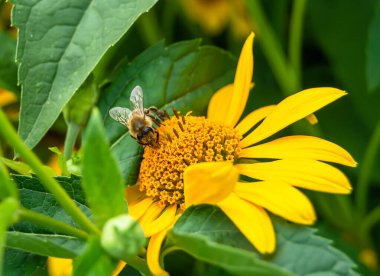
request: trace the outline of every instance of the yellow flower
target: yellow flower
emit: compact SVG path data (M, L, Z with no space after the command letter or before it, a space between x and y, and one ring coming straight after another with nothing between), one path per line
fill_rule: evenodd
M292 222L308 225L313 223L316 218L312 204L296 187L325 192L344 194L350 193L351 187L347 178L337 169L322 161L355 167L356 163L346 150L330 142L313 136L288 136L267 142L266 139L298 120L309 117L316 111L346 94L342 91L334 88L315 88L302 91L287 98L278 104L257 109L239 121L245 107L250 89L253 72L253 59L252 48L254 35L252 32L244 44L238 63L234 83L221 88L212 98L209 104L207 118L178 114L163 122L157 129L160 135L160 148L145 147L137 185L130 187L126 191L130 214L139 220L147 237L151 237L147 251L148 266L155 275L164 275L168 274L159 266L160 248L168 230L173 226L177 217L189 206L199 204L213 204L219 206L251 243L263 254L273 252L275 248L275 234L267 210ZM241 175L253 180L248 182L239 179ZM249 131L258 124L254 131Z
M180 0L181 3L189 19L199 24L203 31L211 35L216 35L222 32L230 23L232 32L237 38L245 37L250 31L250 25L248 17L245 11L245 6L243 0Z

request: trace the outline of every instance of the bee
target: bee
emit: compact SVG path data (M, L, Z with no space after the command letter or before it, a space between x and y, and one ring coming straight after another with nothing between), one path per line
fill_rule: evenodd
M158 147L159 134L153 125L154 118L153 114L159 112L158 108L152 107L148 108L144 108L143 94L143 90L140 86L136 86L131 92L130 101L133 107L133 111L127 108L119 107L114 107L108 111L111 118L125 126L129 129L130 135L135 140L142 145L146 145L154 147Z

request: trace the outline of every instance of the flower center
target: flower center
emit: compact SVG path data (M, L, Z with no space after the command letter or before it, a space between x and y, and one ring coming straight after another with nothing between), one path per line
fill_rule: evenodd
M147 196L165 206L176 204L179 208L184 209L184 185L183 174L185 169L190 165L202 162L221 161L227 161L236 162L240 151L239 143L241 138L237 131L230 127L210 121L204 117L186 116L179 116L176 112L176 115L165 121L157 128L159 135L159 147L145 147L139 175L139 190L145 192Z

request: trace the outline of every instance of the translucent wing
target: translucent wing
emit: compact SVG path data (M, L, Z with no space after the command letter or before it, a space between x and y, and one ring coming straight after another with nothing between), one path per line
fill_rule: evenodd
M113 108L109 110L109 114L111 117L111 118L120 123L128 127L128 120L132 112L131 110L127 108L117 107L113 107Z
M139 112L142 115L144 115L143 91L141 87L140 86L136 86L132 91L131 93L130 100L133 106L134 110L135 111Z

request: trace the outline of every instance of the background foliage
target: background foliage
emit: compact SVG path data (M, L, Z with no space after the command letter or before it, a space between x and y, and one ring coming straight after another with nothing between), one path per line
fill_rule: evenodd
M87 232L94 233L110 218L127 209L121 198L122 183L129 186L135 183L143 149L131 139L125 128L114 123L106 114L111 106L128 106L129 93L137 83L144 88L147 106L154 105L160 108L175 106L184 113L190 110L199 115L204 114L210 97L219 88L232 81L237 56L248 31L255 31L254 55L255 59L254 80L255 86L250 95L245 114L258 107L279 102L283 98L305 88L320 86L332 86L348 91L348 96L318 112L319 125L311 127L301 122L283 132L321 136L340 145L351 153L359 164L356 170L340 168L347 173L354 188L353 195L343 196L310 194L318 213L317 230L292 225L276 219L278 246L277 254L267 259L260 256L222 213L213 207L201 206L189 210L183 215L169 235L169 240L163 253L166 268L174 275L186 266L188 275L206 274L309 275L329 271L333 275L375 275L379 273L378 258L380 246L380 170L379 146L380 139L380 0L320 0L234 1L168 0L111 0L62 1L42 0L13 0L12 22L15 27L10 27L11 5L0 1L0 104L6 115L19 130L20 136L45 164L56 168L60 177L50 170L46 177L53 175L74 202L70 210L64 209L55 192L45 186L36 164L23 147L14 142L2 143L3 161L13 174L10 182L6 168L1 165L0 213L0 248L5 245L3 269L5 275L46 273L46 256L78 257L74 272L79 274L89 267L86 260L99 260L100 265L94 268L94 274L113 270L117 263L102 250L97 238L85 242L87 234L69 228L60 233L61 225L41 226L46 216L73 227L79 227L81 219L72 215L78 207L96 226ZM104 193L115 199L107 210L95 207L106 204ZM12 161L14 150L29 165ZM100 114L95 111L89 123L92 107L98 107ZM217 24L207 21L214 14ZM54 154L47 149L53 146L57 148ZM77 175L83 165L83 178ZM19 29L17 42L15 26ZM113 185L107 186L111 177ZM179 250L172 250L175 243Z

